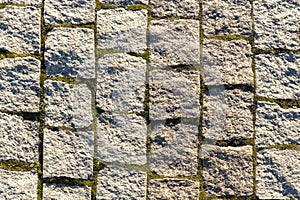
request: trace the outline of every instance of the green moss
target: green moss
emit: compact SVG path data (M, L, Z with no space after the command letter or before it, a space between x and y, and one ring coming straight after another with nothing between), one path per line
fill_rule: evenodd
M99 58L105 55L110 54L121 53L123 52L119 50L107 49L97 49L96 52L96 57Z
M121 7L116 5L110 4L106 4L98 2L96 4L96 10L105 9L114 9L119 7Z
M59 81L64 82L69 84L73 84L77 83L77 81L75 77L50 77L47 79L55 81Z
M300 151L300 145L292 144L277 144L279 145L274 145L266 148L269 148L267 149L271 148L275 148L281 150L287 150L287 149L291 150L295 150Z
M57 177L53 178L43 178L43 183L50 183L61 184L73 186L75 185L78 186L87 186L91 187L93 184L94 183L90 180L87 180L77 179L65 177Z
M237 35L225 35L223 36L204 36L205 38L219 40L231 41L232 40L251 40L249 39L251 38Z
M283 99L274 99L258 96L257 95L257 100L260 101L262 101L274 103L278 104L279 106L285 109L291 108L294 107L300 108L300 100L296 101L297 100Z
M12 160L8 160L6 161L0 161L0 168L2 169L16 171L37 171L38 164L36 163L32 163L20 162Z
M244 139L240 140L238 139L235 139L231 140L220 140L216 142L216 145L224 147L231 146L237 147L240 146L250 145L254 145L254 139Z
M0 61L1 59L10 58L25 57L26 57L30 56L38 59L38 57L30 54L25 53L23 54L12 53L8 51L4 50L0 50Z
M150 7L146 5L128 5L130 6L126 6L125 9L128 10L133 10L133 11L145 9L146 10L150 10Z

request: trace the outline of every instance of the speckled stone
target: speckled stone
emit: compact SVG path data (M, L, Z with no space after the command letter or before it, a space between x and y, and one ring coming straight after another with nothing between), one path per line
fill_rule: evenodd
M41 4L42 2L42 0L0 0L0 3L10 3L19 4L23 4L37 6Z
M142 4L146 5L148 4L148 0L98 0L101 2L99 3L110 4L117 5L126 6L136 4Z
M191 17L198 17L200 9L199 8L199 1L197 0L184 0L186 1L178 0L172 0L174 1L166 0L151 0L152 11L151 14L154 17L161 17L172 16Z
M90 200L91 196L91 188L87 186L69 186L61 184L45 184L44 182L43 187L43 200L50 200L48 199L55 200L72 200L70 199L77 200Z

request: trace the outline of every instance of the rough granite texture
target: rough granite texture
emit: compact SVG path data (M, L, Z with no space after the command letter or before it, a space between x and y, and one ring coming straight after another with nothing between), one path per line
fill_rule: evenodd
M97 12L97 30L98 44L98 48L102 49L121 50L127 52L131 52L140 53L144 52L147 48L147 41L146 37L147 29L147 10L137 10L139 11L126 10L122 8L116 9L102 9Z
M41 12L39 8L29 6L25 7L13 6L4 6L6 7L0 10L0 49L9 51L15 53L23 54L24 53L28 53L38 55L40 52L40 44L41 36L40 29L41 21L40 23L41 16Z
M199 1L197 0L184 0L186 1L178 0L172 0L174 1L166 0L151 0L152 11L151 14L154 17L161 17L172 16L191 17L198 17L200 9L199 8Z
M277 54L261 54L256 56L256 73L257 89L256 91L258 95L270 98L279 99L289 99L300 100L300 55L296 55L291 53L281 53Z
M96 3L95 0L71 0L73 1L67 0L45 0L44 5L44 20L46 25L52 25L65 23L72 24L82 24L93 23L94 20Z
M146 60L142 59L143 58L128 55L126 54L120 53L118 54L111 54L105 55L98 60L98 74L97 85L96 102L98 107L105 111L116 112L139 112L144 111L144 107L146 78L145 76L146 72Z
M232 147L220 147L213 145L208 145L206 144L201 146L201 155L203 166L203 175L204 191L210 195L223 196L233 195L238 196L249 196L253 194L253 167L252 150L252 146Z
M48 129L44 129L43 155L43 177L67 177L72 178L91 179L93 172L94 141L94 135L92 131L84 132L74 132L61 130L59 131L52 131Z
M97 132L98 136L98 158L100 161L111 162L119 162L127 164L135 164L142 165L146 163L146 148L147 126L146 121L143 117L135 115L115 114L101 114L98 118Z
M258 102L257 106L256 115L256 145L260 147L264 147L279 144L300 144L300 137L299 133L300 129L300 108L295 108L283 109L278 105L274 103L264 102Z
M99 200L107 199L108 200L127 199L146 200L146 194L147 174L144 172L139 172L119 167L113 166L108 166L99 171L98 178L97 191L97 195L96 199Z
M101 2L99 3L110 4L117 5L126 6L136 4L142 4L146 5L148 4L148 0L98 0Z
M200 104L199 100L200 86L200 80L199 73L194 71L185 71L179 72L172 69L167 70L155 70L151 71L149 75L150 111L150 120L163 120L182 117L189 118L196 118L200 117Z
M41 4L42 2L42 0L0 0L0 3L10 3L19 4L23 4L37 6Z
M90 200L91 196L91 188L86 186L69 186L61 184L45 184L44 182L43 187L43 200Z
M296 0L259 0L254 2L254 12L255 34L255 39L254 41L255 47L262 49L274 49L278 48L294 50L300 49L299 30L300 8L300 2Z
M24 57L22 58L7 58L0 61L0 93L1 91L0 100L0 110L12 111L33 112L39 112L39 97L40 65L40 61L34 58L30 57Z
M293 150L265 149L258 152L257 159L257 174L256 183L257 181L256 193L259 199L300 199L300 156L299 151Z
M44 85L45 89L45 97L44 101L46 105L45 108L45 121L46 125L56 127L60 127L85 128L91 125L93 120L92 113L92 105L91 107L92 99L92 94L90 88L85 84L68 84L63 82L46 80Z
M37 194L38 174L35 172L23 172L9 171L0 169L0 199L11 200L22 199L26 200L37 199Z
M47 34L47 38L45 44L45 61L46 71L48 75L61 76L71 76L81 78L95 78L95 55L94 32L92 29L82 28L55 28Z
M216 40L205 39L204 42L203 52L204 74L204 80L206 85L239 84L244 84L253 85L254 79L253 81L252 60L251 46L249 42L244 40L234 40L230 41Z

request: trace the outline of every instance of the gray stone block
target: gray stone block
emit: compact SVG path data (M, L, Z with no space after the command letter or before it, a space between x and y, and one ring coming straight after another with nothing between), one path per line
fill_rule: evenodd
M44 129L43 154L43 178L52 177L67 177L72 178L91 179L93 172L94 141L94 135L92 131L84 132L74 132L61 130L59 131L52 131L48 129Z
M42 0L0 0L0 3L6 3L21 4L30 5L37 6L41 4L42 4Z
M87 186L69 186L61 184L45 184L44 182L43 187L43 200L90 200L91 198L91 188Z
M95 55L94 32L92 29L82 28L55 28L47 34L47 38L45 44L45 62L46 70L48 75L59 76L71 76L81 78L95 78Z
M184 0L186 1L178 0L172 0L174 1L166 0L151 0L151 4L152 8L151 15L155 17L177 16L186 17L198 17L200 9L199 8L199 1L197 0Z
M7 58L0 61L0 93L1 91L0 100L0 110L24 112L39 112L39 100L40 92L39 94L40 70L40 61L34 58L30 57L24 57L22 58Z
M148 0L100 0L100 3L109 4L117 5L126 6L136 4L143 4L147 5L148 4Z

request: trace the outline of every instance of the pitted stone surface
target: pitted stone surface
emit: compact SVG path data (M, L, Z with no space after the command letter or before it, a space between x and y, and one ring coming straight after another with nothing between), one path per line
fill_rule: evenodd
M150 63L152 67L163 67L183 65L194 66L199 66L200 64L199 26L199 21L191 19L169 20L163 19L161 20L152 20L150 26Z
M203 27L205 35L235 35L250 36L251 32L252 21L251 14L251 4L249 0L203 0Z
M29 6L25 7L13 6L7 6L3 9L0 9L0 49L6 50L15 53L23 54L24 53L36 54L36 55L40 53L40 42L41 38L40 29L41 21L40 23L41 16L41 12L39 8Z
M139 57L136 57L125 54L114 54L106 55L102 57L98 60L98 68L97 91L96 98L97 106L106 111L117 112L139 112L144 111L145 90L146 80L145 76L146 72L146 60Z
M42 0L0 0L0 3L8 3L21 4L32 5L37 6L42 3Z
M256 112L256 145L260 147L269 146L279 144L300 144L300 137L299 133L300 129L300 108L293 108L285 109L274 103L264 102L258 102Z
M258 95L276 99L292 99L299 100L300 98L300 55L291 54L283 53L278 54L261 54L256 56L256 67L257 93Z
M48 75L65 76L70 76L82 78L95 78L95 55L94 32L92 29L82 28L56 28L47 34L47 38L45 46L45 62L46 70Z
M71 0L73 1L67 0L45 0L44 7L44 14L45 24L48 25L60 24L64 23L73 24L82 24L93 23L95 14L95 9L96 5L95 0Z
M38 174L35 172L21 172L2 170L0 168L0 199L10 200L23 199L37 199L37 194Z
M199 14L200 9L199 8L199 1L197 0L184 0L186 1L178 0L172 0L174 1L166 0L151 0L151 2L152 10L151 15L155 17L175 16L189 17L193 17L191 16L197 17Z
M98 133L98 156L99 160L107 162L121 162L127 164L137 164L142 165L146 163L146 148L147 126L146 121L143 117L134 115L116 114L101 114L98 118L97 135Z
M123 50L121 51L141 53L147 49L147 41L146 37L147 29L147 11L145 10L131 11L133 10L126 10L122 8L117 9L102 9L97 12L97 30L98 44L98 48L102 49Z
M292 0L259 0L254 2L254 12L255 34L255 38L254 42L256 47L262 49L279 49L277 48L295 50L300 49L299 30L300 8L300 2Z
M257 191L256 193L259 199L300 199L300 156L299 151L293 150L264 149L266 150L259 151L257 157L257 179L256 177L257 185Z
M183 117L188 118L198 118L200 115L200 104L199 100L200 86L200 80L199 73L197 72L188 71L178 72L172 69L170 70L155 70L150 72L149 83L150 91L150 120L163 120L167 119Z
M142 200L146 199L146 194L147 174L144 172L139 172L119 167L113 166L108 166L100 171L98 175L97 194L96 200L105 199L114 199L112 200L121 199L133 199Z
M151 171L153 171L158 174L166 176L172 176L172 177L180 175L187 176L197 175L198 167L197 161L198 155L198 127L197 123L192 124L188 122L182 122L178 124L173 126L168 126L161 123L153 124L151 139L150 166Z
M40 61L34 58L30 57L24 57L22 58L7 58L0 61L0 93L1 91L0 100L0 110L12 111L33 112L39 112L39 95L40 67Z
M52 131L48 129L44 129L43 155L43 177L61 177L77 178L88 179L92 178L93 168L94 136L92 131L84 132L74 132L61 130L59 131Z
M242 40L225 41L221 40L213 40L205 39L204 42L203 52L204 72L204 80L206 85L229 84L244 84L253 85L252 56L250 43L248 41Z
M46 105L45 110L45 121L46 125L56 127L60 127L85 128L91 125L93 120L92 113L92 108L91 104L92 100L92 94L90 88L85 84L68 84L63 82L46 80L44 85L45 89L45 101L44 99Z
M148 4L148 0L100 0L100 3L110 4L119 5L125 6L129 5L138 4L146 4L144 5Z
M43 184L43 200L50 200L48 199L55 200L90 200L91 196L91 188L86 186L68 186L61 184Z
M213 145L202 145L201 151L201 155L203 166L203 173L204 191L210 195L223 196L233 195L240 196L247 196L253 194L253 167L252 150L252 146L234 147L220 147Z
M151 180L148 184L148 189L149 193L148 196L149 200L158 200L156 199L165 200L181 200L186 199L195 200L199 199L199 193L200 189L199 182L196 182L187 180L165 179L159 179L155 180Z
M243 91L239 89L227 90L223 87L209 87L204 96L204 115L203 134L205 138L212 140L223 140L242 139L253 138L253 114L251 113L251 109L253 105L253 101L254 95L252 92Z
M24 120L21 116L5 114L0 112L0 139L1 137L0 144L0 160L12 160L24 162L37 162L39 157L38 158L39 135L39 125L37 122L33 122L28 120Z

